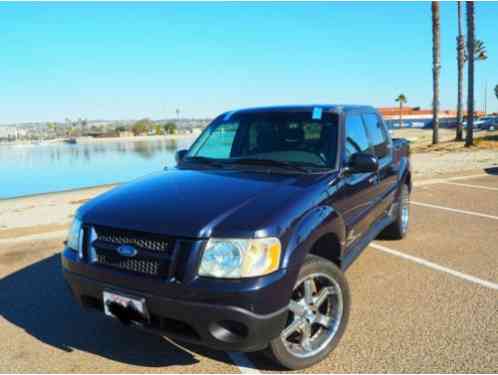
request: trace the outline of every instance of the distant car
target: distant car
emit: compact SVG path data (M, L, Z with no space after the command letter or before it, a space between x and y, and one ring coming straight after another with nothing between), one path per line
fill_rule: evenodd
M400 239L407 235L409 220L409 196L412 186L408 143L402 139L391 139L380 114L373 107L321 105L247 109L222 114L211 123L189 149L177 152L178 166L116 188L86 203L77 211L62 257L63 273L76 299L85 307L95 308L124 323L174 338L228 351L248 351L265 350L278 364L291 369L301 369L321 361L336 347L346 328L350 307L350 292L344 272L378 234Z
M498 127L498 117L494 117L488 116L490 117L484 117L480 119L483 123L481 124L480 128L484 130L493 131L497 129Z
M488 127L487 122L481 119L475 119L473 124L474 130L475 131L487 130ZM463 124L463 128L466 129L467 129L468 125L469 124L465 121Z

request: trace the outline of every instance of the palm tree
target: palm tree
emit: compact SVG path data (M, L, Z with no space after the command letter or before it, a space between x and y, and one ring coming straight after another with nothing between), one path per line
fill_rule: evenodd
M403 105L407 103L407 99L405 95L403 94L401 94L394 100L399 103L400 113L399 111L400 127L401 129L403 126L403 119L402 117Z
M474 46L474 60L477 61L482 61L488 59L487 52L485 45L483 41L478 39L475 39ZM468 55L466 50L464 57L466 63L468 59Z
M438 133L439 127L439 78L441 66L440 63L440 11L439 2L433 0L431 5L432 15L432 27L433 49L433 131L432 144L437 144L439 141Z
M463 83L464 75L465 53L465 42L464 37L462 31L461 8L461 2L457 0L458 18L458 25L457 48L457 54L458 76L458 88L457 111L457 118L456 141L463 141Z
M471 1L467 1L466 4L467 16L467 28L468 32L467 43L468 67L468 91L467 102L468 100L467 110L468 114L467 119L467 130L465 146L469 147L473 145L474 104L474 66L475 36L474 9L474 3Z
M495 93L495 95L498 101L498 85L496 85L494 89Z

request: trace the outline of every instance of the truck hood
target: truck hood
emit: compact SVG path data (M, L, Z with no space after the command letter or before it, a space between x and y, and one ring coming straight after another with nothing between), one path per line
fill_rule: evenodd
M297 197L303 198L303 193L322 175L288 175L228 170L192 170L172 169L148 176L120 186L92 200L80 208L78 215L85 223L177 237L196 238L236 235L252 236L257 231L264 230L272 215L281 206L287 204Z

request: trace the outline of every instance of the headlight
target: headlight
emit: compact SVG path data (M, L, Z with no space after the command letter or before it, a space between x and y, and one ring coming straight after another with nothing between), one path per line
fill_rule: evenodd
M210 239L204 251L198 273L202 276L221 278L245 278L265 275L278 270L280 263L281 246L280 241L276 238L267 238L265 239Z
M81 221L77 218L75 218L72 224L68 234L67 241L67 246L75 251L79 252L80 256L81 258L82 256L82 250L81 246L82 234L82 225Z

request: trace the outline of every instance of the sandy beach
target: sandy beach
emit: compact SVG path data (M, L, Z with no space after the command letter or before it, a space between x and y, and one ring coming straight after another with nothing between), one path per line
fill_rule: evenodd
M112 185L63 192L43 194L12 199L0 200L0 241L2 240L33 235L50 232L64 230L68 227L77 208L91 198L108 190L114 186Z

